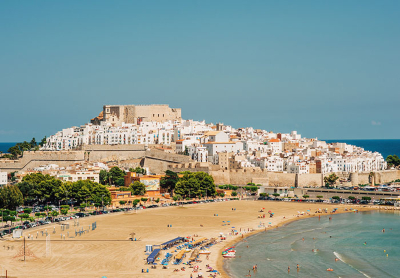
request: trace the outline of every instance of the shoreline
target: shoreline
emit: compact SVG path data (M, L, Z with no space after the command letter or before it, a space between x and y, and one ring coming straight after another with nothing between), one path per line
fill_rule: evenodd
M224 258L220 255L223 250L236 244L252 236L259 234L263 232L267 232L287 225L296 221L311 218L320 216L321 214L312 213L314 214L302 215L298 217L293 216L292 218L282 219L277 224L266 227L263 229L254 230L249 233L244 234L236 236L236 238L233 238L224 242L223 246L218 249L218 255L216 261L213 262L220 273L220 277L227 278L231 277L225 267ZM358 207L354 205L350 207L357 209L359 213L360 212L370 211L381 210L380 208L372 207ZM338 211L334 213L329 212L327 213L321 213L325 216L331 215L349 213L357 213L353 211L346 211ZM339 206L336 204L324 204L331 207L336 206L334 207L339 207L343 209L349 206L341 204Z

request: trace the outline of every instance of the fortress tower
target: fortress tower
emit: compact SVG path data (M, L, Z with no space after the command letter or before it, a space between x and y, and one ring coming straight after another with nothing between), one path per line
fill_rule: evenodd
M125 123L131 123L139 125L143 121L149 121L164 122L169 120L174 121L176 120L181 121L181 108L171 108L167 105L162 104L158 105L154 105L104 105L103 110L99 115L99 116L91 120L91 123L98 125L102 122L110 123L116 126L120 125L124 122Z

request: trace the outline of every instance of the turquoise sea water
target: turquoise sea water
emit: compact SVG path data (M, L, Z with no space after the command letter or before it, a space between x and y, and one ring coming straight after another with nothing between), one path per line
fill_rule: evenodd
M224 267L231 277L245 277L254 264L258 264L258 272L251 271L251 277L384 277L400 277L400 212L364 212L333 215L331 221L325 214L319 220L318 217L296 221L284 226L270 231L259 233L236 245L236 259L225 259ZM295 268L298 263L300 267L299 273ZM331 268L335 271L329 272L325 270ZM290 266L290 271L288 274L288 266ZM385 233L381 232L384 227ZM335 261L336 257L340 261Z

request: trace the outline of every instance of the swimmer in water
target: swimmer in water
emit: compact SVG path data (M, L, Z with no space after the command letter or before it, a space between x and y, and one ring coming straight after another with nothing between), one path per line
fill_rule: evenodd
M299 264L297 264L297 271L299 271Z
M385 229L383 227L382 233L386 232L385 231Z

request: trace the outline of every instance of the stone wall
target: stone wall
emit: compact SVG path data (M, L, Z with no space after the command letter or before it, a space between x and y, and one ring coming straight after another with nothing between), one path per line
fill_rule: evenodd
M81 162L84 161L84 151L59 151L55 152L41 151L28 151L24 153L23 157L17 160L0 160L0 170L8 172L25 170L32 169L39 166L47 164L56 164L62 167L65 167L77 162Z

